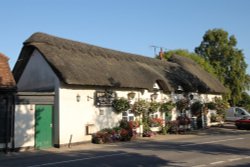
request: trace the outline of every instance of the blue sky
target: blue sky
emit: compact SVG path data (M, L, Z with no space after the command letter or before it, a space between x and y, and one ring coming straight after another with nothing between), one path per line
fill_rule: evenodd
M0 41L0 51L10 58L9 62L12 69L16 61L22 47L22 43L31 35L36 32L42 32L61 37L92 44L99 46L127 52L134 53L150 57L154 57L154 49L149 46L154 45L163 47L167 50L180 49L186 49L192 53L195 47L199 46L203 36L207 30L217 28L222 28L231 35L235 35L238 42L237 48L242 49L245 56L246 63L250 65L250 0L2 0L0 3L0 18L1 22ZM247 73L250 74L250 67L248 67Z

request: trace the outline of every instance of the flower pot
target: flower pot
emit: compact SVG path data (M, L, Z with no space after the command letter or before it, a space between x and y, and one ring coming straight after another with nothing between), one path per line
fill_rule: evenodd
M150 130L154 132L160 132L161 131L161 127L150 127Z

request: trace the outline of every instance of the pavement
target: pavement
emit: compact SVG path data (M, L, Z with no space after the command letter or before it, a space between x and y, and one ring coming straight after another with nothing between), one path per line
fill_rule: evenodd
M19 158L29 156L38 156L49 153L56 153L54 154L61 153L83 150L98 150L105 149L105 147L117 145L124 145L140 143L150 141L171 141L184 140L188 138L191 138L195 136L212 135L216 135L216 133L231 133L238 130L235 127L234 123L230 122L226 122L223 127L212 127L204 129L188 131L188 132L180 134L176 134L158 135L151 137L139 137L129 142L120 142L104 144L100 144L86 143L77 145L73 145L72 147L51 148L42 150L34 150L15 152L10 152L6 154L2 152L0 152L0 161L15 158Z

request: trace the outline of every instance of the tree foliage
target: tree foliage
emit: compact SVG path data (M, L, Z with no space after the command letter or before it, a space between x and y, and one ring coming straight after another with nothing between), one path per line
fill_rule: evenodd
M164 59L168 60L171 56L176 54L177 55L189 58L191 59L201 66L201 68L202 68L206 71L213 75L215 75L215 72L213 67L203 58L195 53L190 52L187 50L182 49L179 49L175 50L171 50L164 52L163 57ZM159 58L159 56L156 57Z
M241 93L245 91L249 86L249 77L246 73L247 64L244 59L244 56L242 51L236 48L237 42L235 36L229 36L228 32L221 29L214 29L212 30L208 30L203 37L203 40L199 46L195 48L195 52L202 57L207 61L214 67L216 75L217 75L219 80L223 83L225 87L229 88L230 92L229 91L228 97L232 106L236 104L242 99Z
M242 100L239 101L238 105L239 107L243 107L249 111L250 111L250 96L247 92L243 92L242 95Z

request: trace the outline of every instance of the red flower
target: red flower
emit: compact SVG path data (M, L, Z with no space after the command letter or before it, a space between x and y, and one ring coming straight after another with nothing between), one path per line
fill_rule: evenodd
M152 127L157 126L162 126L164 121L163 120L162 118L151 118L150 121L150 123Z

